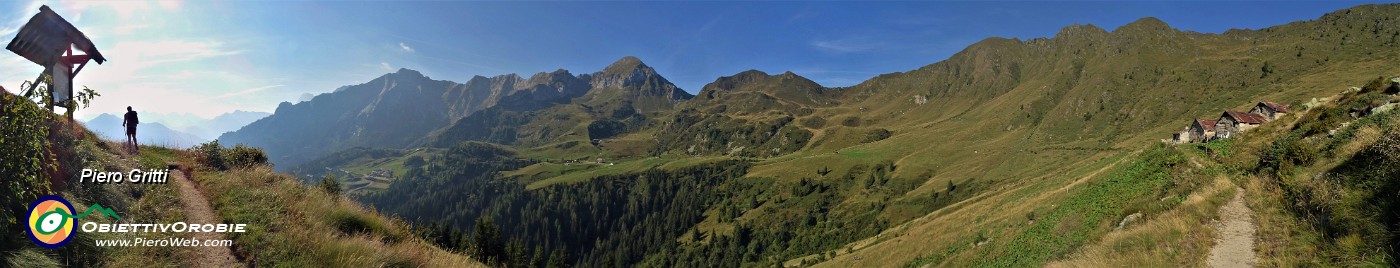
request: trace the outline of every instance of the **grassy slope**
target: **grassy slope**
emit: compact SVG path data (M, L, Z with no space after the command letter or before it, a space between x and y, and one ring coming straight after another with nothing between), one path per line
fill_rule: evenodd
M201 171L198 175L201 186L227 223L249 223L251 232L233 237L241 256L261 266L285 267L310 266L344 267L349 266L372 266L457 267L481 265L467 257L438 249L409 235L403 223L363 208L351 201L336 198L298 184L289 176L273 173L267 168L223 172ZM62 264L79 265L162 267L188 267L194 251L186 247L148 247L102 248L92 246L95 239L158 239L181 236L177 233L157 233L122 235L77 232L75 239L63 248L65 260L49 251L25 246L0 257L4 264L22 267L39 267ZM190 153L162 147L143 146L139 154L128 154L118 143L101 140L81 126L58 122L49 141L59 151L60 161L54 163L61 174L74 173L82 168L99 168L105 170L129 170L133 168L164 168L167 162L194 163ZM177 191L170 184L92 184L76 183L64 178L55 178L63 186L56 189L80 211L96 203L118 211L123 223L177 222L184 219ZM368 232L346 232L346 226L362 226L372 226Z
M1142 62L1163 62L1155 72L1166 73L1148 83L1129 82L1150 72L1127 74L1117 70L1132 70L1131 60L1096 62L1091 58L1084 65L1085 73L1071 86L1059 78L1021 77L1019 85L1005 85L1006 93L994 97L950 95L942 107L925 107L903 98L941 87L938 70L959 68L957 60L988 60L1006 65L1007 60L1058 51L1021 51L998 43L1011 40L993 40L979 43L949 61L911 72L908 76L886 75L851 90L870 90L871 97L857 106L868 108L859 116L894 129L897 134L888 140L846 148L850 153L819 152L785 161L770 161L754 168L755 175L806 174L824 165L836 169L871 159L896 159L903 177L919 170L935 170L939 173L916 192L936 189L952 178L986 178L1005 182L999 191L1040 193L1041 204L1061 204L1085 193L1042 192L1045 187L1024 187L1020 181L1064 185L1074 181L1074 175L1061 173L1044 167L1083 165L1083 159L1105 152L1120 152L1144 146L1183 126L1192 117L1210 118L1223 109L1246 109L1254 100L1265 99L1289 103L1332 94L1351 85L1357 86L1375 76L1400 72L1391 62L1398 57L1391 50L1373 51L1342 47L1321 60L1315 51L1307 51L1300 57L1277 54L1289 47L1322 47L1320 39L1287 39L1322 23L1348 24L1375 18L1358 16L1353 19L1325 17L1319 22L1290 24L1261 31L1214 35L1190 34L1187 59L1147 59ZM1035 230L1034 226L1023 226L1027 213L1040 210L1013 204L1026 201L1005 198L1006 193L992 193L974 202L968 216L950 217L935 213L910 223L927 232L907 232L867 250L836 256L833 265L886 266L902 264L890 261L932 255L958 248L978 232L1000 242ZM988 249L952 251L949 264L975 264L990 256L1014 256L1032 252L1040 262L1062 258L1086 241L1096 241L1101 233L1090 232L1090 239L1059 245L1030 246L991 242ZM1073 27L1055 39L1021 42L1023 46L1058 42L1078 42ZM1396 13L1396 6L1367 6L1356 11ZM1272 77L1259 78L1264 61L1276 66ZM1333 25L1331 30L1349 33L1360 29ZM1221 72L1210 76L1188 75L1199 72ZM983 90L995 91L998 84L987 84ZM1219 85L1232 79L1245 82ZM1088 29L1089 36L1105 35ZM1256 42L1243 42L1245 37L1261 40ZM1046 67L1026 65L1021 70ZM1199 256L1188 254L1176 258L1193 258ZM1053 88L1068 88L1063 93Z
M249 232L233 235L237 252L259 266L279 266L294 267L311 266L334 267L399 266L457 267L481 265L464 256L444 251L419 240L408 232L405 223L368 210L355 203L300 184L288 176L272 172L268 167L220 172L200 171L195 179L209 196L211 203L219 215L228 222L249 224Z
M857 165L891 160L900 167L894 174L897 179L923 181L921 186L889 203L937 192L949 182L989 181L993 190L921 217L894 210L883 214L898 224L880 236L851 243L856 252L837 254L831 265L894 266L919 257L942 256L943 264L1031 264L1054 260L1076 263L1100 263L1092 252L1115 252L1141 245L1143 238L1199 243L1200 230L1185 230L1182 225L1213 216L1212 206L1232 192L1221 188L1214 175L1188 180L1194 188L1170 195L1176 203L1151 205L1154 215L1182 215L1185 219L1147 223L1161 228L1132 227L1124 234L1105 235L1108 222L1120 219L1134 208L1115 207L1090 214L1060 213L1059 205L1108 203L1110 198L1142 198L1177 181L1169 179L1105 188L1124 176L1138 175L1152 164L1134 160L1139 150L1164 150L1196 160L1197 152L1180 149L1143 149L1194 118L1214 118L1223 109L1246 109L1259 99L1293 104L1329 94L1373 77L1400 72L1395 50L1374 48L1395 46L1390 34L1397 31L1393 19L1397 6L1364 6L1332 14L1315 21L1293 23L1261 30L1208 34L1174 31L1155 19L1146 19L1110 32L1093 26L1069 26L1054 38L1023 41L993 38L974 45L948 60L905 73L887 74L843 90L842 106L820 107L798 119L825 118L825 126L808 128L815 136L803 151L761 160L749 176L776 178L776 187L814 176L815 171L826 167L840 173ZM584 180L598 175L676 163L655 163L649 158L628 158L611 169L565 168L543 163L510 174L531 176L539 185ZM590 150L561 149L547 145L530 149L525 155L540 159L590 158L609 153ZM1123 263L1162 261L1193 264L1201 247L1180 251L1146 252ZM1030 245L1009 243L1043 235L1047 230L1073 233L1055 243ZM895 135L882 141L864 143L864 129L887 128ZM1079 224L1047 226L1048 219L1026 224L1032 213L1053 219L1066 217ZM987 256L1005 256L1010 263L988 263ZM845 203L869 202L853 194ZM913 102L920 95L930 100L925 105ZM632 135L623 139L645 141L644 136ZM1103 166L1102 171L1084 166Z
M892 228L882 240L887 243L856 243L856 252L839 254L830 264L891 266L900 264L878 260L899 259L902 254L920 256L906 265L936 264L946 266L991 265L1025 265L1054 260L1051 266L1126 266L1172 264L1183 266L1201 265L1212 242L1213 231L1205 227L1216 215L1216 209L1233 195L1236 183L1248 190L1247 199L1259 214L1261 263L1285 266L1309 265L1374 265L1387 262L1366 243L1377 243L1355 235L1342 235L1341 240L1329 240L1309 216L1300 214L1287 204L1287 193L1271 178L1253 173L1260 155L1270 143L1287 135L1294 126L1310 122L1305 116L1294 114L1256 129L1237 139L1208 146L1193 144L1176 146L1189 164L1172 172L1186 175L1147 184L1123 184L1112 179L1129 173L1133 179L1151 181L1153 177L1132 173L1140 164L1120 165L1106 175L1085 178L1091 183L1052 181L1049 185L1065 185L1053 191L1033 186L1013 189L1008 193L989 195L973 202L985 205L977 208L950 207L911 222L912 227ZM1296 167L1282 184L1327 197L1317 205L1364 216L1364 211L1345 201L1366 196L1310 179L1321 173L1329 173L1384 136L1382 128L1396 124L1395 116L1377 115L1373 123L1355 123L1339 130L1355 132L1354 137L1338 137L1337 154L1319 158L1312 165ZM1160 190L1178 187L1183 183L1192 184L1178 194L1161 197L1181 201L1144 207L1140 205L1121 206L1114 203L1161 195L1132 185L1149 186ZM1146 222L1117 232L1106 232L1110 225L1127 214L1144 211ZM1055 218L1055 212L1064 209L1085 212L1072 214L1071 222L1100 223L1096 226L1067 225L1063 218ZM1090 217L1106 208L1113 217L1095 221L1085 221L1077 217ZM1050 221L1056 224L1049 236L1035 224ZM1026 193L1036 197L1029 200L1010 197L1014 193ZM1031 204L1043 204L1048 202L1052 208L1025 208ZM1096 185L1113 185L1098 192L1092 188ZM1309 146L1322 147L1328 140L1319 140ZM1075 207L1086 202L1098 204L1087 207ZM999 219L1000 223L986 224L988 219ZM1078 237L1086 231L1094 236ZM1100 195L1103 190L1117 195ZM1207 154L1207 146L1216 152ZM1089 190L1075 191L1087 185ZM1129 157L1141 162L1143 157Z
M87 168L106 170L129 170L133 168L162 168L170 151L156 147L143 147L143 154L133 155L126 152L119 143L102 140L79 124L74 124L44 111L44 120L49 123L36 126L47 128L49 135L44 142L55 155L47 164L54 168L54 173L40 175L46 177L52 194L58 195L71 202L77 211L86 211L90 206L98 204L116 211L122 218L116 219L99 216L84 219L98 222L138 223L183 221L184 217L174 188L159 184L97 184L76 182L80 169ZM95 239L129 239L139 237L145 239L161 239L181 236L173 233L121 234L77 232L68 244L57 250L42 249L26 240L19 247L6 249L0 255L0 266L23 267L55 267L59 265L173 267L190 265L182 262L189 259L194 250L181 247L131 247L127 248L95 247ZM33 126L12 126L17 127L37 127Z
M1393 111L1357 119L1344 126L1333 125L1339 134L1334 136L1322 135L1303 139L1294 144L1295 157L1312 159L1274 169L1266 168L1261 160L1280 144L1287 144L1288 137L1298 133L1294 126L1306 126L1320 121L1309 115L1325 112L1330 107L1326 105L1313 111L1307 116L1289 116L1288 120L1296 120L1295 124L1275 126L1246 137L1230 146L1228 150L1245 153L1214 159L1222 165L1240 169L1233 179L1247 188L1246 203L1255 210L1259 229L1257 251L1262 266L1393 266L1396 261L1394 242L1395 220L1387 220L1383 203L1395 201L1395 184L1395 166L1400 156L1375 153L1394 148L1400 138L1400 116ZM1390 102L1400 102L1400 97L1390 96ZM1356 163L1365 163L1361 166L1348 166Z

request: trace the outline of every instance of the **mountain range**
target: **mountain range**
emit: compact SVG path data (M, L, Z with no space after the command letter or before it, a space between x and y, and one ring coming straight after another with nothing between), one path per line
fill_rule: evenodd
M775 156L806 149L831 150L859 145L884 136L923 132L965 131L937 134L947 137L1004 137L1028 147L1110 147L1127 139L1150 140L1144 129L1166 130L1163 125L1261 97L1282 101L1297 101L1302 95L1265 87L1298 78L1301 71L1330 64L1356 52L1320 40L1345 37L1350 42L1394 43L1382 34L1366 32L1367 25L1328 26L1338 33L1298 37L1295 23L1258 31L1233 30L1219 35L1176 30L1157 18L1145 18L1110 31L1091 25L1070 25L1051 38L1022 39L988 38L943 61L911 71L877 76L849 88L828 88L791 72L773 75L754 70L720 78L702 88L696 100L635 57L625 57L597 72L575 75L566 70L537 73L527 78L514 74L489 77L476 76L463 83L431 79L414 70L402 69L362 84L345 87L296 104L282 103L274 114L219 137L222 142L264 147L281 169L291 167L339 151L357 147L404 149L425 146L446 146L469 139L532 148L548 145L593 156L631 157L669 152L740 156ZM600 137L589 137L590 125L626 151L574 147ZM649 137L627 137L622 133L649 132ZM1357 16L1328 17L1335 24ZM740 134L706 136L705 131ZM1271 46L1252 45L1269 39ZM905 147L899 154L918 152Z
M203 139L191 134L171 129L163 124L156 122L142 122L138 125L137 138L138 144L163 146L174 148L188 148L203 142ZM101 114L85 122L86 127L103 139L117 141L126 141L125 128L122 124L122 118L109 114Z
M195 141L203 142L215 139L224 132L236 130L258 119L271 115L271 113L246 111L237 110L208 118L186 113L166 113L140 112L140 119L144 122L160 123L169 129L195 136ZM120 118L119 114L99 114L99 116L105 115ZM95 117L86 121L97 120Z
M589 118L606 116L620 118L667 111L692 96L669 82L635 57L626 57L596 73L575 75L565 70L539 73L527 78L512 74L489 77L476 76L464 83L431 79L414 70L402 69L359 85L349 86L297 104L281 103L272 116L255 121L240 129L220 136L220 141L229 144L246 144L265 148L273 162L285 167L302 163L330 153L356 147L402 148L467 139L512 142L518 139L549 140L544 137L517 137L513 125L508 129L499 129L501 120L512 120L508 115L548 113L554 110L575 108L589 111ZM558 134L543 130L545 136Z
M1309 100L1400 72L1400 4L1360 6L1329 13L1317 19L1259 29L1206 33L1179 30L1156 18L1143 18L1110 31L1090 24L1064 27L1054 37L1029 39L987 38L943 60L914 70L880 75L849 87L826 87L789 71L775 75L753 70L715 79L692 97L636 58L626 57L595 73L575 75L565 70L522 76L475 77L464 83L434 80L407 68L297 104L283 103L274 114L220 137L221 142L262 147L283 171L314 162L313 170L382 168L404 177L364 200L387 212L409 219L437 219L443 225L470 231L483 218L502 222L503 232L526 240L526 246L568 250L581 265L721 266L828 265L851 267L893 266L891 261L958 266L1031 266L1062 258L1103 236L1126 215L1175 209L1211 175L1172 175L1181 162L1159 165L1156 143L1195 119L1219 115L1221 110L1244 110L1260 100L1300 105ZM406 164L412 157L427 164Z

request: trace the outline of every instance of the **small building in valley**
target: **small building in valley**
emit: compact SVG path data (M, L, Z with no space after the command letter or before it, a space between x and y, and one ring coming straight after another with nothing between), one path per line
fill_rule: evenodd
M1273 120L1276 120L1290 112L1290 106L1266 101L1260 101L1247 112L1231 111L1224 111L1216 120L1200 119L1195 119L1183 130L1172 133L1172 139L1162 141L1170 143L1182 143L1207 142L1212 140L1229 138L1243 132Z
M1213 139L1215 135L1216 120L1199 119L1195 119L1189 127L1188 125L1187 134L1187 142L1205 142Z
M1259 115L1270 121L1275 120L1289 112L1290 108L1288 105L1265 101L1259 101L1248 113Z
M1190 128L1186 129L1171 133L1171 138L1168 143L1176 144L1187 143L1191 142L1190 137Z
M1215 138L1230 138L1242 132L1253 128L1268 121L1264 116L1256 114L1236 111L1226 111L1216 120L1215 133Z

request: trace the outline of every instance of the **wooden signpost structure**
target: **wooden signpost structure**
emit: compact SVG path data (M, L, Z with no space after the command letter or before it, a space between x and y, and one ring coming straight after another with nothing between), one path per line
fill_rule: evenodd
M87 36L45 5L39 8L40 12L30 19L16 34L13 40L5 48L45 68L32 85L23 91L33 90L42 81L45 74L51 77L48 88L51 98L46 108L53 110L53 105L73 109L76 104L72 102L73 95L72 80L85 66L89 60L102 64L106 60ZM81 55L73 55L74 48L87 54Z

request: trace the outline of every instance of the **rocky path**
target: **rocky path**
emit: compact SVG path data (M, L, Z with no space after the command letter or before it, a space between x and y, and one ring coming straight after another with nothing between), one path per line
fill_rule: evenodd
M1253 222L1253 211L1246 206L1243 199L1244 190L1238 188L1234 198L1225 205L1220 208L1220 220L1212 225L1216 232L1215 244L1211 250L1207 262L1210 267L1253 267L1256 263L1254 248L1256 229Z
M221 223L220 219L215 214L204 195L195 187L193 182L178 170L172 170L169 179L175 183L186 218L186 223L193 224L200 224ZM190 267L246 267L235 258L229 247L223 246L195 246L194 248L197 256L186 263ZM214 233L198 232L189 237L199 243L208 240L220 240L229 239L222 233Z

